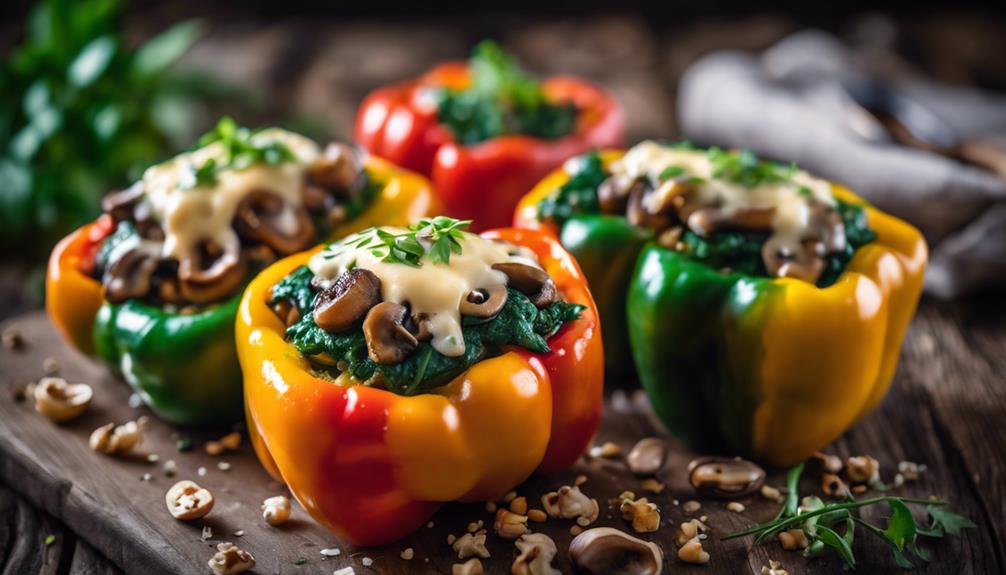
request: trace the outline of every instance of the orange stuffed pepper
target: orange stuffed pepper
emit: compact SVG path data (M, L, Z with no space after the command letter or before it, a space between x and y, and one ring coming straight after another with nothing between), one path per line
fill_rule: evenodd
M537 470L546 473L568 468L582 453L597 431L602 407L603 357L595 304L575 260L553 239L539 232L509 229L491 231L479 236L462 230L468 223L440 216L406 228L373 228L313 251L292 256L269 267L250 284L239 307L237 325L238 352L245 378L246 408L251 438L261 461L275 478L284 482L314 518L357 545L375 545L394 541L422 526L443 502L490 500L504 494Z
M486 41L476 47L469 62L442 64L420 78L375 90L362 103L356 120L355 139L365 149L394 163L430 177L448 215L473 220L475 230L507 226L517 202L543 177L573 156L591 149L620 146L624 139L624 116L615 99L599 88L576 77L553 77L540 82L526 75L511 58L494 43Z

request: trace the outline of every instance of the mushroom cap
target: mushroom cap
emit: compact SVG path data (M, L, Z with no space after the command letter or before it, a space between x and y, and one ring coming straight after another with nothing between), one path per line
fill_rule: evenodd
M416 348L419 340L403 325L408 316L408 307L394 302L386 301L373 306L367 314L363 324L363 330L367 344L369 356L375 363L383 365L397 364L409 356Z
M706 494L724 498L735 498L751 494L758 491L764 483L766 472L755 463L739 458L733 458L708 456L695 459L688 465L689 482L698 493Z
M459 309L460 313L464 315L482 318L489 318L495 316L504 306L507 300L507 289L505 285L499 284L487 288L483 288L472 290L460 304Z
M190 253L180 261L178 271L179 287L184 298L196 304L204 304L223 299L237 291L248 274L247 262L242 258L225 253L219 254L205 246L194 253Z
M542 307L555 301L557 294L556 286L550 276L541 268L517 262L496 263L491 266L493 270L501 271L507 276L509 285L528 296L537 307Z
M140 249L133 249L123 255L109 265L102 280L105 287L104 296L107 301L114 304L123 302L129 299L144 297L149 293L153 277L158 265L157 258L147 252Z
M315 240L316 232L314 225L306 209L300 206L290 206L278 195L267 190L260 189L249 192L238 205L235 212L233 224L236 231L243 238L253 241L262 242L280 254L287 255L306 249ZM294 220L293 231L284 230L282 220L292 214Z
M350 329L366 316L369 310L381 301L381 281L377 275L370 271L362 268L353 268L340 275L332 285L322 291L316 296L313 307L313 316L316 324L325 331L338 332Z
M617 529L606 527L597 527L582 532L571 541L569 548L569 558L577 572L599 575L661 575L663 566L663 551L654 543L644 541Z

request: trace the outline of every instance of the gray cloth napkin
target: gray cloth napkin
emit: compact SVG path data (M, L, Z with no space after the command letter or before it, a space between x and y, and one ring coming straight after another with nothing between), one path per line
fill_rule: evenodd
M848 186L877 207L913 223L923 231L930 245L930 263L926 277L925 292L940 298L953 298L984 289L1006 286L1006 177L938 154L870 137L880 124L854 104L845 87L849 82L866 79L866 67L854 53L825 32L808 31L789 37L759 56L733 52L717 52L696 62L682 78L677 114L685 136L707 144L750 149L764 156L796 162L800 167ZM893 87L938 119L958 138L999 138L1006 143L1006 97L912 79L893 82Z

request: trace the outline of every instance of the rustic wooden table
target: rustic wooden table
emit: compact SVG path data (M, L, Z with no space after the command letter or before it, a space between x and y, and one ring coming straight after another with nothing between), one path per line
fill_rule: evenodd
M259 573L328 573L350 564L360 573L449 573L453 559L446 542L447 533L460 534L471 520L492 518L480 505L448 505L434 520L434 527L387 548L361 550L342 544L295 508L293 522L278 530L263 525L257 508L262 497L283 492L258 466L247 445L220 458L175 450L175 433L205 441L226 431L177 430L155 421L141 451L161 456L157 465L138 458L110 459L87 450L87 436L94 427L113 420L121 422L147 412L128 407L129 389L101 367L66 349L38 313L7 320L24 331L30 343L24 353L0 352L0 573L201 573L218 540L235 541L255 554ZM762 49L798 27L790 17L759 17L720 21L655 23L629 17L553 21L504 17L427 23L290 20L247 22L243 14L218 16L212 33L188 56L188 64L213 70L218 77L253 89L262 106L242 120L312 126L348 138L357 103L373 87L418 73L439 59L457 57L482 36L500 38L539 73L567 72L584 75L610 88L626 108L630 140L674 135L674 94L678 77L697 56L714 49ZM910 330L893 390L880 408L831 446L838 455L869 454L879 459L889 480L898 461L912 460L929 466L918 482L908 484L898 493L948 498L980 528L933 545L934 563L919 571L938 573L1005 573L1006 564L1006 308L992 299L954 304L924 303ZM666 549L668 571L702 573L758 573L768 559L780 560L791 573L840 573L840 563L832 557L808 562L772 543L749 550L750 539L720 543L718 536L771 516L776 507L755 497L743 500L749 509L739 515L724 511L722 502L703 501L713 531L706 547L713 556L707 567L687 567L674 559L673 530L686 515L672 503L693 498L683 471L692 455L676 446L660 476L669 489L653 498L662 510L663 528L648 537ZM1006 25L992 18L938 15L898 19L900 31L925 70L946 81L1005 83ZM59 359L64 377L93 384L98 395L87 417L56 427L13 398L14 392L42 375L42 361L49 356ZM185 524L169 519L162 495L172 481L159 468L167 458L178 461L181 477L194 478L216 492L219 505L206 521ZM590 478L583 490L603 502L626 489L641 491L621 462L585 461L559 478L534 478L518 490L531 500L584 472ZM661 434L644 403L618 391L609 397L599 441L613 440L627 450L639 437ZM885 546L861 536L854 546L863 573L897 571ZM0 276L0 318L31 304L13 297L23 283L23 269L4 267ZM486 562L492 573L508 573L514 547L490 537L491 560ZM551 521L542 529L554 537L563 555L570 538L567 522ZM138 31L161 29L166 16L156 10L133 18ZM851 31L867 39L887 29L868 18ZM627 528L617 511L604 505L599 524ZM323 560L320 548L340 547L342 556ZM405 547L414 547L415 559L407 562L398 557ZM200 540L204 524L214 531L209 541ZM775 470L769 483L781 485L783 472ZM226 473L216 466L223 460L233 465ZM802 491L819 489L809 477ZM362 567L364 556L375 560L371 568Z
M257 556L259 573L327 573L350 564L360 573L448 573L456 559L445 540L448 534L461 535L470 521L493 519L481 505L447 505L433 520L434 525L397 544L361 550L339 541L295 507L293 522L279 529L264 525L257 509L264 497L285 492L260 469L247 444L238 451L213 458L199 449L178 453L175 440L182 434L200 441L220 436L225 430L179 430L154 420L139 455L112 459L87 449L89 431L108 421L126 422L148 412L129 406L130 390L99 365L69 350L58 338L40 311L5 322L0 328L17 327L29 342L23 351L0 351L0 481L0 549L4 573L166 573L202 573L217 541L234 541ZM918 480L895 491L903 495L947 498L980 528L932 544L933 562L922 570L935 573L1002 573L1006 567L1003 542L1006 535L1006 463L1004 459L1006 400L1006 310L994 301L949 305L925 302L910 329L893 389L881 407L829 448L840 456L869 454L881 461L884 480L891 481L897 461L912 460L928 467ZM658 542L667 554L666 566L670 572L717 573L757 573L771 559L779 560L793 574L842 572L838 560L831 557L808 561L773 542L752 549L750 538L721 542L719 536L769 518L778 506L755 496L740 500L748 507L740 515L725 510L723 502L698 498L712 530L705 546L713 558L707 567L686 566L675 559L674 526L690 517L673 503L696 498L687 483L685 467L693 455L669 437L672 452L658 478L668 486L661 495L648 494L662 511L661 530L641 537ZM42 363L48 356L58 360L63 377L92 384L97 392L93 406L83 418L60 427L37 415L29 402L15 400L17 390L42 375ZM605 502L627 489L641 493L640 481L627 471L622 460L584 459L568 472L553 478L533 478L516 490L535 505L541 495L585 473L589 479L582 489L603 504L598 524L627 529L616 508ZM664 435L641 395L616 390L609 397L598 442L614 441L627 451L640 437ZM215 492L218 504L206 520L183 523L172 520L164 507L163 493L177 478L191 478ZM853 547L864 572L897 571L888 549L876 539L860 536ZM512 544L490 535L492 558L484 562L490 573L508 573L515 551ZM552 536L561 550L560 568L569 569L564 552L571 538L568 521L550 520L538 529ZM179 477L165 478L160 465L169 458L178 461ZM768 483L782 485L784 470L772 470ZM820 492L812 475L802 485L803 492ZM341 548L340 557L323 558L320 549ZM398 556L404 548L413 547L416 557L408 562ZM884 511L875 508L865 516L880 520ZM210 539L201 540L204 525L213 529ZM150 452L161 458L155 465L144 458ZM219 462L230 463L230 470L220 471ZM370 568L363 567L366 556L374 560Z

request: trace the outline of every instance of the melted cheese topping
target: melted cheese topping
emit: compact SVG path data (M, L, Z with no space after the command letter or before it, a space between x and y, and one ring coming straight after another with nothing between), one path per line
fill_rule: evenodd
M811 209L814 202L830 206L835 206L831 183L798 170L787 180L766 182L750 188L729 180L713 177L713 166L706 151L670 148L652 141L644 141L630 149L624 156L611 165L612 173L630 180L645 177L652 182L659 182L661 173L668 168L677 167L684 169L684 175L702 178L704 182L696 184L693 199L701 205L720 207L727 214L741 210L764 208L775 208L772 226L774 243L798 251L800 240L806 237L811 224ZM658 185L654 193L647 197L651 205L667 205L661 194L676 193L676 187ZM801 193L801 189L809 190L811 194Z
M507 275L490 267L496 263L514 262L541 267L532 252L507 243L488 240L464 231L461 243L463 252L452 254L448 264L431 262L426 255L421 260L421 267L382 261L383 253L375 255L373 247L354 247L345 245L360 238L361 234L373 233L369 230L332 244L311 258L309 267L323 287L328 287L343 273L354 266L373 272L381 281L383 300L403 304L408 301L413 314L428 314L433 349L446 356L461 356L465 351L459 306L471 291L507 284ZM406 232L403 228L384 227L383 230L396 234Z
M153 217L164 231L165 239L161 248L161 257L183 259L203 241L208 241L220 246L228 256L236 258L240 248L240 242L231 225L238 206L250 192L263 189L275 193L284 200L285 211L278 219L280 230L291 235L296 232L294 210L302 204L301 192L305 175L304 167L319 157L320 150L317 144L304 136L279 129L266 129L252 137L257 143L279 141L286 145L295 157L295 161L274 165L256 164L240 169L227 169L219 172L214 185L183 189L178 185L192 169L201 166L211 158L220 163L224 161L224 148L218 141L147 169L143 176L142 186Z

